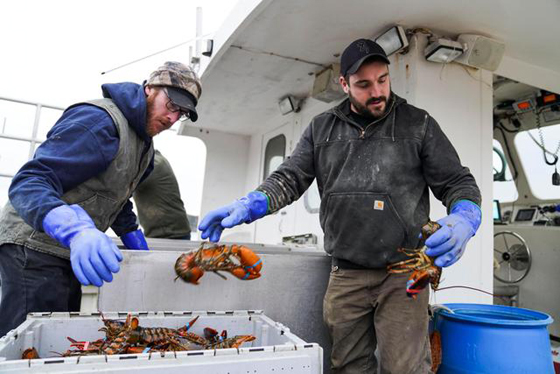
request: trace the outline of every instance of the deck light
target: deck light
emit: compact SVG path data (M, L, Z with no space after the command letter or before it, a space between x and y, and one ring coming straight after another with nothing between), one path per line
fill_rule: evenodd
M212 56L213 48L213 39L207 39L206 42L206 48L202 53L203 56L210 57Z
M397 25L392 27L376 38L375 40L384 50L388 57L389 56L406 48L409 44L406 34L403 27Z
M287 95L278 102L279 107L282 114L283 115L285 115L292 112L298 112L299 108L298 105L298 101L293 97L289 95Z
M426 60L434 62L444 63L448 63L452 61L459 56L464 52L463 46L458 42L442 38L440 38L429 44L425 49L424 53Z

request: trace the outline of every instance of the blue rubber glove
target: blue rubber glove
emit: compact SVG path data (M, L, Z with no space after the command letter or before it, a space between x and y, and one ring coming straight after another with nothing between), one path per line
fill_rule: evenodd
M149 250L149 248L143 233L139 228L137 230L127 233L121 236L121 240L127 249L136 250Z
M84 285L92 284L98 287L102 286L103 282L111 282L113 278L112 273L116 273L120 270L119 263L123 258L121 252L109 237L97 229L91 218L84 209L77 205L63 205L51 210L45 217L43 221L43 228L46 233L66 247L70 248L70 259L72 268L77 279Z
M209 212L202 220L198 228L202 232L201 237L203 240L209 238L210 241L215 242L219 241L222 231L226 228L230 228L243 223L250 223L266 215L268 208L268 198L264 193L257 191L253 191L246 196L241 198L226 206Z
M474 236L480 225L481 221L481 210L475 203L465 200L460 200L451 208L451 214L437 221L442 227L427 239L425 243L427 247L426 254L432 257L436 257L435 261L435 265L442 267L446 267L455 263L462 255L470 238Z

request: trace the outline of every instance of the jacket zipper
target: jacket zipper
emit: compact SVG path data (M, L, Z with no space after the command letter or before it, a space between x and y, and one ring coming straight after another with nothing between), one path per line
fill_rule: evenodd
M360 135L359 138L361 139L365 139L365 134L368 128L374 124L376 124L382 120L384 120L390 114L392 110L396 100L393 99L390 107L386 112L385 116L377 120L372 122L366 126L367 127L361 129Z
M369 124L364 128L350 119L336 108L333 110L336 115L341 119L346 122L358 128L360 132L359 139L365 139L365 135L368 128L372 125L377 123L386 118L389 114L393 108L394 106L398 105L397 101L395 98L394 100L390 100L392 101L391 105L389 109L386 113L385 116Z

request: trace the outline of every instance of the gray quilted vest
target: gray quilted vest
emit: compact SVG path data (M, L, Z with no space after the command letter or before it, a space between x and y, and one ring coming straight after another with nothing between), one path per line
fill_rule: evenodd
M111 99L100 99L81 103L94 105L107 111L111 116L119 134L119 147L116 157L104 172L86 181L64 194L61 199L68 204L78 204L88 213L100 231L105 232L112 224L132 194L146 170L153 155L153 144L144 155L145 143L128 124L127 120ZM37 251L68 259L70 255L69 249L63 246L42 231L38 231L23 221L8 200L0 215L0 244L11 243L22 245Z

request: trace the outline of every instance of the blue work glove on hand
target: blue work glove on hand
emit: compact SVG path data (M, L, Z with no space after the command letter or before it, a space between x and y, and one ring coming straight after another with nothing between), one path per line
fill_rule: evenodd
M205 239L209 238L210 241L215 242L219 241L222 231L226 228L230 228L243 223L250 223L266 215L268 208L268 200L265 194L257 191L253 191L246 196L241 198L226 206L209 212L203 219L199 225L198 229L202 231L201 238Z
M462 255L470 238L474 236L480 225L481 221L481 213L480 209L475 203L465 200L460 200L451 208L451 214L437 221L442 227L427 239L425 243L427 247L426 254L432 257L436 257L435 261L435 265L442 267L446 267L455 263Z
M92 284L98 287L102 286L103 281L111 282L113 278L112 273L116 273L120 270L119 263L123 258L121 252L109 237L97 229L91 218L84 209L77 205L63 205L51 210L45 217L43 221L43 228L46 233L66 247L70 248L70 259L72 268L77 279L84 285Z
M143 233L140 229L135 230L120 236L121 240L127 249L136 250L149 250L146 240Z

